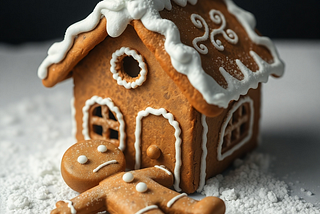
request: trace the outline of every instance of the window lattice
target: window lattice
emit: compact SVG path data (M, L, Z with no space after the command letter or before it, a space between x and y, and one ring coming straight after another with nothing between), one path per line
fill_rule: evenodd
M90 120L90 127L91 129L90 134L92 139L102 139L111 141L113 143L118 146L119 144L119 140L118 142L119 136L119 127L120 125L113 113L106 105L99 105L97 104L91 107Z
M224 137L223 136L222 153L223 153L227 151L241 141L247 135L249 130L250 108L248 103L244 103L234 112L231 118L228 123L227 128L226 126Z

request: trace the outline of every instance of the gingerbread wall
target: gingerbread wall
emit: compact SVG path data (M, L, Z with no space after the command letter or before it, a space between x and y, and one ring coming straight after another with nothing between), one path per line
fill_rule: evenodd
M207 117L194 110L196 119L195 128L193 132L194 143L193 147L194 155L194 160L197 164L194 165L195 176L194 179L194 188L193 192L202 188L207 179L223 172L237 158L243 157L246 153L253 150L258 144L261 101L261 83L257 89L250 89L247 95L240 97L238 101L234 101L230 103L228 108L224 110L221 114L216 117ZM237 111L240 104L244 105L248 108L251 104L252 110L247 109L244 115L247 115L247 119L240 123L241 118L234 118L233 124L235 125L238 123L246 124L249 126L244 128L242 137L240 136L238 140L235 140L235 144L228 148L223 152L221 152L221 159L218 158L220 138L223 138L223 125L229 124L228 116L233 110ZM250 118L252 118L251 125L250 124Z
M250 90L248 94L252 99L254 107L254 117L252 135L251 139L240 148L234 151L233 154L221 160L217 160L217 148L222 125L232 104L217 117L205 117L205 122L208 128L206 147L208 155L206 159L205 168L203 163L204 123L202 114L195 110L174 82L161 67L155 57L141 41L132 26L128 26L125 32L118 38L107 37L104 41L95 47L73 70L75 103L76 135L77 140L83 140L83 109L86 102L94 96L111 99L114 105L118 107L123 116L126 137L124 142L126 147L124 151L127 161L127 167L133 170L139 161L138 168L142 168L157 165L166 165L175 175L176 187L181 187L184 192L193 193L205 179L223 171L234 159L241 156L246 152L254 148L257 144L258 124L260 113L260 90ZM135 50L143 56L148 69L146 81L136 88L132 89L127 89L121 85L117 84L110 71L110 61L114 52L123 47L128 47ZM157 145L161 151L160 157L156 159L148 158L147 151L150 145ZM159 116L144 112L149 107L156 111L163 108L167 111ZM140 147L141 154L136 157L135 143L138 137L141 141ZM179 131L172 125L172 121L178 124ZM172 115L171 121L164 115L168 113ZM159 43L158 50L163 50L163 43ZM138 117L139 112L146 115ZM138 134L135 132L141 127ZM181 162L178 161L181 154Z
M126 30L120 37L116 38L107 37L104 41L95 47L73 70L74 86L76 129L76 136L77 140L83 140L83 114L82 110L85 105L85 102L94 96L105 98L109 97L122 113L125 126L126 139L125 140L126 147L124 152L126 156L128 168L134 168L136 160L134 142L135 144L136 120L137 116L140 111L144 111L148 107L155 109L164 108L167 112L172 114L175 121L177 121L182 131L179 135L181 139L181 180L181 186L184 191L189 192L193 192L195 187L194 182L195 175L199 162L194 160L194 156L197 146L197 135L194 135L194 129L196 121L196 115L195 111L180 91L172 80L162 69L151 52L147 49L136 34L132 27L128 26ZM142 141L141 148L142 154L141 167L151 166L165 164L173 173L176 166L176 146L175 128L169 124L169 120L161 116L155 116L151 114L141 119L141 137ZM110 71L110 63L111 55L122 47L129 47L138 51L145 59L148 69L146 80L142 85L134 89L127 89L122 86L117 84ZM145 153L147 148L150 144L157 144L162 152L162 156L156 160L149 159ZM159 47L160 51L164 47Z
M228 109L225 110L222 114L215 118L205 118L208 125L208 133L207 137L208 139L207 148L211 158L207 158L206 178L209 178L224 171L235 159L244 156L248 152L253 150L258 144L259 130L259 126L261 103L261 84L257 89L250 89L247 95L240 97L239 101L240 100L248 99L248 96L252 102L253 106L252 113L253 118L252 125L252 133L250 139L245 141L245 143L240 148L235 150L231 155L227 156L222 160L217 160L218 154L218 145L221 129L216 127L221 127L225 120L229 111L236 102L230 104ZM251 112L247 112L248 116Z

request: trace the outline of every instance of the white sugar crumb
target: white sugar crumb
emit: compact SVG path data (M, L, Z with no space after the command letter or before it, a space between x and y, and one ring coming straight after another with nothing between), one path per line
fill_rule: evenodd
M237 196L234 189L226 189L228 190L224 190L221 194L220 198L224 200L230 201L238 199L237 198Z
M249 155L243 160L239 159L235 160L233 165L235 169L228 172L225 176L219 175L208 180L201 194L208 196L217 196L224 200L227 208L226 214L258 213L265 214L284 214L305 213L316 214L320 213L320 209L312 204L308 203L296 196L290 196L290 188L285 182L278 180L268 171L271 160L268 155L255 152Z

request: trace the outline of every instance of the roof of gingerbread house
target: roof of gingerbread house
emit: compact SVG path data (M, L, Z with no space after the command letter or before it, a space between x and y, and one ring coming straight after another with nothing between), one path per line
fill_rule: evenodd
M194 107L202 113L208 116L214 116L218 111L219 107L226 108L230 101L238 99L240 95L245 95L250 88L256 88L260 82L267 82L269 75L281 76L284 70L284 66L270 38L259 36L255 30L255 19L251 14L239 8L230 0L201 1L193 0L173 0L174 4L169 0L105 0L97 4L92 13L85 19L70 26L67 30L63 41L53 44L49 50L47 58L41 64L38 71L38 76L42 79L45 86L50 87L68 77L74 66L82 59L98 44L108 36L117 37L126 29L127 25L131 24L144 44L152 51L162 67L175 82Z

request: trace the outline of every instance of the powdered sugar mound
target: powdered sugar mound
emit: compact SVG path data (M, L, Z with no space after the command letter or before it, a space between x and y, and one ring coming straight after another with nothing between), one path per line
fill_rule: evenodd
M0 178L0 213L11 214L9 213L20 214L49 213L53 209L56 202L60 200L72 198L78 194L66 186L61 177L60 172L60 161L64 151L75 142L70 136L71 125L69 99L65 94L57 93L49 97L39 96L23 100L0 109Z
M11 194L8 198L8 206L9 210L19 209L28 208L30 202L29 201L28 197L26 197L22 195L15 194Z
M70 102L71 96L65 93L53 93L48 96L37 96L22 100L0 109L0 213L11 214L25 214L48 213L53 209L57 201L74 198L78 194L71 190L64 182L60 174L60 160L67 148L75 142L71 135L71 119ZM268 171L271 160L267 154L253 153L243 160L239 159L234 162L235 169L231 171L226 175L218 175L208 180L204 189L203 194L221 197L227 205L227 213L268 213L276 214L299 213L320 213L319 209L310 204L305 202L297 196L290 196L289 186L284 182L276 179ZM313 193L307 190L303 190L307 196Z
M239 214L246 213L281 214L308 213L313 214L320 213L319 208L315 207L311 204L306 202L295 196L290 196L290 191L289 187L285 182L278 180L272 175L268 171L271 159L268 155L255 152L249 155L243 160L238 159L234 163L235 169L226 174L225 176L219 175L213 178L209 179L204 187L202 194L209 196L217 196L225 201L227 208L227 213L235 213Z

